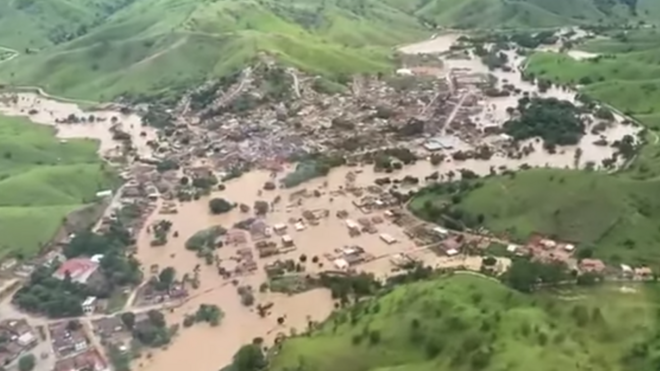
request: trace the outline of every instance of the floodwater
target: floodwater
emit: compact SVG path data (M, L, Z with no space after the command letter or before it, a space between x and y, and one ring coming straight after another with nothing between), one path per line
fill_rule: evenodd
M259 286L266 281L264 265L279 259L298 259L303 254L307 255L306 272L315 272L330 268L337 249L358 244L376 259L356 268L383 277L392 271L390 256L405 252L435 266L466 266L477 270L481 262L480 258L454 258L438 257L428 251L414 245L401 228L391 223L379 210L365 216L353 203L359 199L343 191L353 178L351 185L363 187L373 184L378 177L402 178L407 174L421 179L437 171L443 177L450 172L467 169L484 176L494 169L516 169L525 163L529 166L571 168L575 166L574 153L576 147L562 148L555 156L544 152L538 142L532 142L536 150L520 161L496 153L489 161L476 160L454 161L450 157L437 167L424 159L390 174L375 173L372 166L345 167L332 170L327 177L312 180L292 189L262 190L265 181L279 181L283 174L272 177L269 171L253 171L226 183L226 189L201 200L176 205L179 213L166 215L156 212L150 216L146 226L162 218L173 222L172 231L178 231L179 237L169 236L167 245L150 247L151 235L145 228L139 235L137 255L146 274L154 264L162 269L168 266L174 267L179 277L191 274L199 264L200 287L192 291L189 300L182 306L166 314L170 324L181 323L186 314L194 313L200 304L217 304L225 314L220 327L211 327L205 324L197 324L190 328L182 328L168 349L152 351L150 357L143 357L135 362L135 369L150 371L177 371L187 368L203 371L217 370L229 363L240 346L260 336L269 344L280 333L288 334L293 330L304 331L309 321L321 321L331 313L335 304L327 290L318 289L291 296L259 292ZM219 275L215 264L209 265L184 247L185 241L196 232L218 224L229 229L235 223L253 215L253 211L242 213L238 208L221 215L210 215L207 204L211 197L222 197L232 202L252 206L256 200L273 202L278 195L281 201L273 205L265 220L268 225L286 224L296 249L285 254L259 259L249 235L244 243L226 246L215 251L222 266L235 266L236 251L242 247L252 248L258 269L251 274L228 280ZM29 116L35 122L55 126L61 138L84 137L99 140L103 154L116 148L117 144L110 133L111 118L115 117L123 130L130 134L141 155L148 156L150 152L146 142L155 137L155 132L142 126L139 116L107 111L85 113L73 104L56 102L31 93L4 95L0 102L0 112L7 115ZM500 123L507 119L506 108L517 104L517 97L480 100L485 110L473 119L482 124ZM364 217L380 216L384 221L376 225L378 233L351 237L343 220L336 216L339 211L348 212L348 218L354 220ZM444 35L421 43L402 48L405 53L426 53L446 51L459 35ZM263 319L250 307L243 306L232 279L240 286L249 285L255 291L256 304L273 303L270 313ZM589 147L595 138L587 135L580 145L583 149L582 161L597 162L611 155L610 147ZM477 59L448 59L444 65L449 69L489 72ZM518 72L495 71L500 84L511 83L526 91L535 92L535 87L520 80ZM316 226L307 224L303 230L296 230L290 220L300 220L304 210L317 212L328 211ZM84 117L91 114L106 121L92 123L68 124L56 123L71 114ZM553 87L545 95L573 101L575 92ZM617 139L632 130L630 126L615 125L603 134ZM381 232L394 237L397 241L389 245L378 237ZM293 197L304 189L311 193L316 190L317 196ZM524 61L511 54L516 69ZM280 236L274 235L271 240L281 245ZM285 317L284 324L278 325L278 317ZM318 264L311 261L313 257L319 257Z
M471 117L478 127L482 127L495 125L500 126L510 118L506 108L517 106L518 100L526 92L531 96L537 96L547 98L551 97L577 104L576 97L577 91L554 85L545 92L539 92L538 87L529 82L522 80L520 71L524 69L525 58L516 54L513 50L505 51L508 57L511 71L507 72L500 69L492 71L475 56L471 54L466 58L444 58L443 63L447 72L451 71L455 74L470 73L490 74L497 78L496 88L501 89L506 84L511 84L521 90L520 94L503 97L487 97L481 96L478 103L483 109L480 113ZM579 147L582 151L579 167L585 166L588 162L595 163L597 169L603 160L611 157L615 152L615 148L595 144L599 139L604 139L609 143L622 139L626 135L635 135L642 129L631 125L623 125L624 117L615 113L615 120L597 134L592 134L591 128L602 121L590 116L591 123L586 127L586 133L578 145L561 147L558 154L552 155L542 150L542 146L538 143L534 143L535 154L540 154L542 158L534 156L523 161L531 166L574 167L575 152ZM403 53L422 54L437 54L449 51L449 47L457 40L460 35L454 34L440 35L433 39L408 46L400 49ZM578 51L570 51L569 55L577 59L597 56L596 54ZM517 167L513 163L505 166L512 169Z
M152 128L143 126L140 117L136 114L125 115L116 111L106 110L84 111L75 104L61 102L45 98L35 93L6 93L0 95L0 113L9 116L24 116L36 123L48 125L55 127L58 137L63 139L70 138L87 138L99 141L99 153L103 156L110 155L120 147L120 143L114 139L110 129L113 125L113 117L116 121L117 128L129 134L137 151L138 155L146 157L151 155L151 150L146 141L156 139L156 131ZM85 122L75 123L60 123L71 115L81 118L85 118ZM94 122L88 122L89 115L94 115Z

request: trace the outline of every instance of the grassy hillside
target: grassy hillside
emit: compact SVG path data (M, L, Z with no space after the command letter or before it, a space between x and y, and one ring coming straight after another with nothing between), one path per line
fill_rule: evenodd
M429 34L415 17L383 3L365 0L360 2L341 0L297 0L285 3L273 1L197 0L136 0L117 11L83 35L72 40L32 54L25 54L3 65L0 81L17 84L40 85L50 91L68 96L98 99L110 99L122 93L158 93L242 68L261 53L277 56L285 62L314 72L332 75L344 73L385 71L391 69L390 46L422 38ZM82 0L68 0L74 3Z
M27 257L38 252L40 245L47 242L60 226L64 217L70 212L85 204L93 202L97 191L111 187L113 183L113 175L105 169L96 152L98 146L95 142L87 140L73 140L61 141L54 137L54 130L49 127L31 123L27 119L0 117L0 257L10 253L20 252Z
M602 1L598 0L558 0L554 1L538 0L515 1L507 0L468 0L464 1L444 0L413 1L395 0L385 0L390 4L410 11L428 21L444 26L460 28L541 28L562 26L572 24L595 23L599 22L615 24L641 20L655 22L660 11L660 7L656 1L652 0L625 1L621 0Z
M614 287L602 287L589 292L565 292L559 297L544 295L526 296L490 280L470 275L457 274L451 277L401 286L385 296L361 303L350 309L336 313L311 335L288 339L273 360L270 369L275 371L309 369L320 371L344 370L349 371L384 370L428 371L433 370L537 370L544 371L567 370L649 370L658 350L654 339L657 335L657 288L639 286L635 293L623 293Z
M485 179L481 187L461 193L457 203L452 204L449 200L453 194L445 189L429 190L415 199L411 204L411 209L424 218L442 222L441 218L433 213L427 201L437 207L448 202L452 209L460 210L466 214L463 218L475 220L481 214L484 226L488 229L511 237L522 242L535 232L587 246L594 246L595 255L608 261L647 264L660 267L660 250L656 247L660 242L660 201L655 195L660 184L660 180L635 180L623 175L613 176L602 173L551 169L534 169L520 172L512 176L501 176Z
M433 25L468 28L555 27L569 24L605 22L619 24L630 21L655 20L660 13L660 7L650 0L639 0L634 7L626 5L630 0L564 0L551 2L539 0L512 1L508 0L434 0L422 1L384 0L293 0L285 2L269 0L11 0L0 5L0 45L18 49L23 55L5 64L0 72L0 82L21 85L39 85L54 93L76 98L108 100L123 94L161 94L239 69L263 53L278 56L283 61L310 71L331 76L348 73L387 71L392 69L391 48L399 44L419 40L431 34Z

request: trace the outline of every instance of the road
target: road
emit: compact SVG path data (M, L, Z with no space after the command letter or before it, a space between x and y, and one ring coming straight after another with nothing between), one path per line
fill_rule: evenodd
M0 46L0 50L8 51L9 52L13 53L10 57L1 61L0 60L0 64L8 62L19 56L20 54L17 50L10 48Z
M287 71L291 76L293 80L294 93L299 100L301 97L301 95L299 87L299 81L297 76L293 70L292 69L288 69Z
M24 90L33 91L45 98L52 99L58 101L77 104L92 105L98 105L103 102L69 98L50 94L45 91L41 87L37 86L11 86L11 89L18 90ZM0 64L8 62L16 58L20 55L20 52L14 49L2 46L0 46L0 50L4 50L15 53L12 56L4 60L0 61Z
M471 93L465 93L461 98L445 121L442 131L443 135L445 135L447 129L450 125L459 111L467 97L471 95Z

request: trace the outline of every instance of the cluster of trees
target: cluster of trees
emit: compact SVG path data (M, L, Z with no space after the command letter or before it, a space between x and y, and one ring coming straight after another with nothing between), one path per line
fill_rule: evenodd
M23 310L42 314L56 318L76 316L82 315L81 303L89 296L104 298L110 297L116 290L126 286L138 284L142 279L139 262L134 258L126 255L126 246L132 242L129 233L116 222L104 234L99 234L89 231L84 231L77 234L63 250L64 255L68 258L100 254L104 255L100 262L100 270L103 279L95 280L94 284L89 286L74 282L67 276L62 280L52 277L59 265L45 266L40 266L32 273L29 280L13 297L13 302Z
M128 330L130 330L134 339L138 341L142 344L151 347L159 347L167 344L170 342L172 334L168 327L164 316L160 311L154 310L150 310L147 314L147 320L140 321L136 321L136 317L134 313L130 312L124 312L121 316L122 321Z
M189 327L196 323L202 322L206 322L213 326L218 326L224 314L218 306L210 304L201 304L198 309L194 315L187 315L183 322L184 327Z
M634 157L637 152L638 148L635 144L635 140L633 136L629 135L625 135L621 140L617 140L611 145L616 148L619 154L621 154L625 160L630 160Z
M102 254L104 255L100 262L100 267L109 284L105 293L97 292L97 296L106 297L116 288L131 285L139 284L143 278L140 269L140 264L138 260L128 254L127 248L136 242L131 238L130 232L119 222L114 222L105 233L97 233L89 231L84 231L77 234L63 250L64 255L68 258L72 258L82 256L90 257L97 254Z
M235 205L223 198L214 198L209 201L209 209L212 214L220 214L228 212L233 209Z
M312 154L307 156L298 163L295 170L291 173L287 174L282 181L282 183L286 188L294 187L308 180L327 175L332 168L338 167L344 165L346 162L345 157L337 155L316 154Z
M222 371L261 371L265 369L267 365L267 360L261 348L258 344L243 345L234 356L231 364Z
M554 98L531 98L524 97L519 100L517 108L520 114L519 118L512 119L504 123L503 128L506 133L516 140L523 140L540 136L544 141L544 147L550 151L554 151L556 145L576 145L585 133L585 126L580 119L578 110L572 103Z
M518 258L513 261L509 269L504 276L503 281L512 288L522 292L530 293L540 286L554 286L573 279L566 265L560 262L549 263L545 263L524 258Z
M350 298L357 300L362 297L370 296L374 294L381 288L381 284L372 274L364 273L353 275L338 275L322 273L319 277L319 284L331 290L332 298L339 299L342 305L350 304Z
M175 280L176 276L176 272L175 268L171 267L166 267L159 273L158 277L153 277L151 283L156 290L164 291L168 291L172 286Z
M82 302L89 296L93 294L91 290L86 286L72 281L70 277L66 277L62 280L52 277L57 266L50 267L40 266L32 273L28 282L16 292L12 300L13 303L23 310L29 312L43 314L53 318L73 317L82 315Z

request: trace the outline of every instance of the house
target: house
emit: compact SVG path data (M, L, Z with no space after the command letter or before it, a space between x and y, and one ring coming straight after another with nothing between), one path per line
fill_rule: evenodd
M601 260L597 259L583 259L579 264L578 266L582 272L591 272L598 273L603 271L606 267L604 263Z
M96 349L91 349L87 351L68 358L61 359L57 361L54 367L54 371L102 371L111 370L108 364Z
M95 311L96 307L96 297L90 296L85 299L85 300L82 304L82 309L84 313L88 315L93 313Z
M281 237L283 245L286 247L289 247L294 245L294 243L292 237L287 234L286 234Z
M68 275L73 282L85 284L97 271L99 267L99 263L89 258L74 258L66 261L61 265L53 275L53 277L62 280L64 280Z
M397 239L388 234L384 233L383 233L379 235L380 239L382 240L389 245L390 244L397 242Z
M49 330L51 337L53 348L60 356L65 356L83 351L87 349L89 345L83 329L79 323L77 326L72 326L70 322L64 321L49 325Z
M122 321L120 316L115 316L113 317L104 317L97 320L92 321L92 325L94 333L98 334L102 338L108 338L112 337L117 334L125 331L126 327Z

